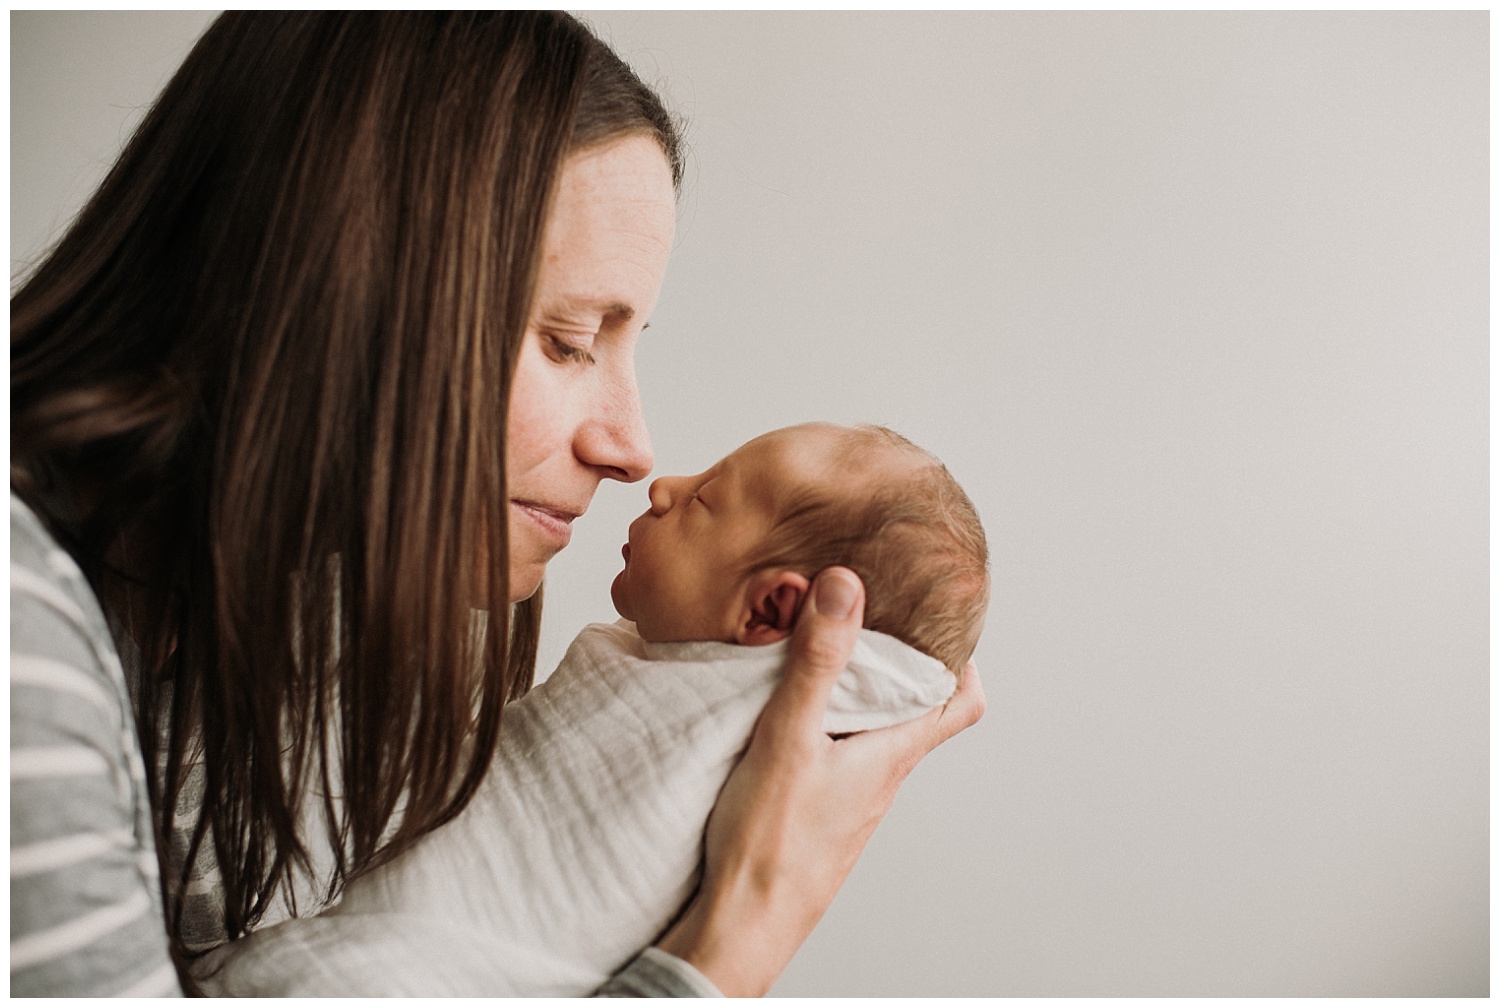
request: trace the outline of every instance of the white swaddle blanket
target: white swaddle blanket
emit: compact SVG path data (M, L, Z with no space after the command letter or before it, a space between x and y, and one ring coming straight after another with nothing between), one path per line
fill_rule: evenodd
M643 642L630 623L590 625L576 638L555 674L506 709L496 763L464 814L426 837L402 856L349 884L339 904L319 915L267 927L208 956L201 969L209 994L248 996L577 996L591 993L658 937L697 887L706 819L780 676L787 644L752 648L712 642L657 644ZM824 728L832 733L866 730L909 720L944 702L955 689L955 676L938 661L886 635L862 630L853 658L832 692Z

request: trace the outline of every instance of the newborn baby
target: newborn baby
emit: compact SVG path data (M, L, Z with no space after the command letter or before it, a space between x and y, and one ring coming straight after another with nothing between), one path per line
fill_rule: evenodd
M621 622L585 628L551 677L507 708L495 765L466 811L404 854L348 884L340 903L320 915L270 926L206 956L199 971L209 994L251 996L581 996L595 990L663 932L698 885L706 818L777 682L790 632L817 572L832 564L853 568L866 585L865 625L852 660L832 691L824 728L835 735L908 721L947 700L978 639L988 596L987 552L982 527L969 499L937 460L885 428L809 424L763 434L698 476L658 478L649 489L651 508L633 523L611 594Z

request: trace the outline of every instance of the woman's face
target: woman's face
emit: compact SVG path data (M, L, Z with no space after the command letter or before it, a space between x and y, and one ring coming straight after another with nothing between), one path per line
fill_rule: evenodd
M640 480L652 470L652 454L640 406L633 359L637 338L647 323L661 287L675 227L675 195L665 154L653 139L635 135L574 154L564 164L554 205L544 232L541 264L531 313L517 365L508 413L507 470L511 602L529 598L540 585L546 563L569 542L572 521L585 512L601 479Z

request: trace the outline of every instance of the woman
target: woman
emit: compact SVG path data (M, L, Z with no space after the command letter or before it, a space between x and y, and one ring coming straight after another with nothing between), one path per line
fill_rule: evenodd
M543 571L602 479L640 480L652 466L632 369L633 349L662 285L680 165L677 135L657 100L611 52L565 14L225 14L200 41L75 225L12 301L13 573L12 993L98 993L190 990L193 953L337 894L346 879L388 858L461 811L488 767L506 703L532 682ZM936 744L979 718L983 703L975 675L947 709L905 726L833 742L818 731L822 706L858 630L863 590L848 572L825 572L798 627L787 675L710 821L706 881L677 924L603 992L763 994L825 910L906 772Z

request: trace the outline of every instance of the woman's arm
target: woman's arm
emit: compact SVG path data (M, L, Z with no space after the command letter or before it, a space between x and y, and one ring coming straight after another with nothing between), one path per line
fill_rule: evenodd
M761 996L769 989L829 906L908 773L932 748L978 721L984 710L983 692L972 664L947 705L909 723L834 740L821 730L830 688L847 663L862 623L864 588L852 571L832 567L820 574L795 629L785 677L762 714L748 751L724 787L708 825L705 881L682 917L657 946L691 964L728 996Z

